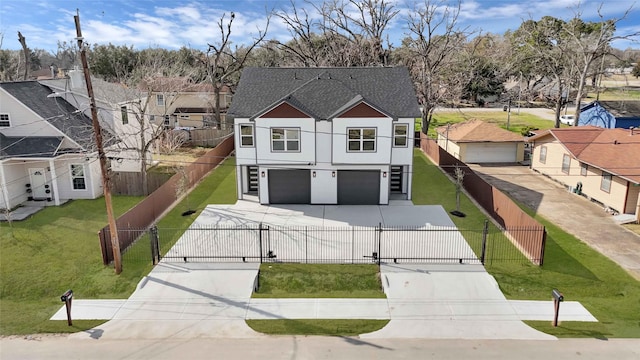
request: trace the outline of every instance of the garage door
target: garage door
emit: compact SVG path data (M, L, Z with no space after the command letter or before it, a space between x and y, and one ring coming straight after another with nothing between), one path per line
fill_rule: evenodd
M468 144L465 156L465 162L470 163L513 163L517 161L517 144L511 143L501 144L488 143L484 144Z
M347 205L375 205L379 204L380 194L380 171L376 170L368 171L343 170L338 172L338 204Z
M310 170L268 170L269 203L274 204L309 204L311 199Z

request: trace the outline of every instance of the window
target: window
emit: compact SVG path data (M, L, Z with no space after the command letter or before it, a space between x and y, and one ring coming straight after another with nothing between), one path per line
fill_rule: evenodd
M9 114L0 114L0 127L10 127L10 123Z
M277 152L295 152L300 151L300 129L284 128L272 128L271 130L272 142L272 151Z
M546 162L547 150L546 146L542 146L540 149L539 160L541 163L545 163Z
M601 185L600 189L605 192L609 193L611 188L612 175L608 173L604 172L602 174Z
M121 112L122 124L124 125L128 124L128 117L127 108L126 106L122 106L121 108Z
M150 123L156 122L155 121L155 115L149 115L149 119Z
M348 152L376 152L376 128L347 128L348 146Z
M164 125L166 126L170 126L170 116L168 115L164 115Z
M254 147L253 126L251 125L240 125L241 147Z
M70 167L71 172L72 186L74 190L85 190L86 188L86 184L84 172L84 166L82 165L77 165L71 164Z
M568 154L564 154L563 156L562 167L562 172L569 174L571 158L570 157Z
M186 115L182 114L183 115L179 115L179 119L182 120L188 120L190 119L190 115Z
M156 97L157 106L164 106L165 104L164 95L162 94L157 94Z
M394 142L393 146L396 147L406 147L407 145L407 141L408 125L404 124L398 124L394 125Z
M583 163L581 163L581 175L583 176L587 176L588 166L587 164Z

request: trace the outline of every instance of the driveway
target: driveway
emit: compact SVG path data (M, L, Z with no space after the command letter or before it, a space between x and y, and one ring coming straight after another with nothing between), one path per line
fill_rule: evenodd
M613 217L605 212L601 207L582 197L568 191L561 185L533 171L526 166L516 165L492 166L473 164L469 166L489 183L515 199L525 204L539 214L589 245L617 263L640 281L640 237L615 222Z
M495 280L481 265L459 264L381 264L381 280L387 299L252 299L251 295L260 264L226 262L220 263L184 261L180 259L169 261L165 258L140 283L128 300L74 300L72 309L75 319L112 319L107 323L86 332L74 334L73 338L130 339L250 338L265 337L246 326L245 319L391 319L390 323L379 331L363 335L369 338L542 339L556 339L527 326L520 320L536 320L551 319L551 301L509 301L502 294ZM277 206L262 206L256 203L240 202L234 205L210 205L194 222L192 231L199 231L198 227L227 224L245 225L257 222L272 225L312 224L326 226L375 226L381 223L385 226L455 226L442 206L414 206L408 201L399 201L387 206L358 206L350 207L299 205ZM578 302L565 302L560 320L597 321ZM53 318L65 320L64 307ZM324 246L335 247L337 243L328 241ZM441 245L445 253L450 246ZM174 246L180 248L181 238ZM447 241L456 240L446 236Z

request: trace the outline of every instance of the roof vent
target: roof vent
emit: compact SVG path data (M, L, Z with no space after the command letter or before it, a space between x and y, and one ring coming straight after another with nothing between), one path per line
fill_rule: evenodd
M633 136L634 134L635 127L631 126L630 129L630 135Z
M614 145L615 145L619 144L617 140L614 140Z

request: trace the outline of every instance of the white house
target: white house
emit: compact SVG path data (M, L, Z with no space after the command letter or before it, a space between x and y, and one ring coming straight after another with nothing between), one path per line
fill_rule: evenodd
M111 170L119 172L139 172L141 168L140 158L141 140L141 133L144 133L145 142L152 138L157 126L152 124L149 115L145 114L143 120L139 121L139 109L144 106L136 103L146 101L146 98L142 92L130 89L120 84L110 83L100 79L92 78L92 84L97 110L98 118L102 127L110 138L105 140L105 150L109 159L116 160L111 162ZM69 70L69 77L38 81L55 92L54 96L65 100L91 118L90 100L87 91L82 70ZM146 155L148 165L151 161L151 155L148 151Z
M236 152L238 198L243 199L246 194L257 194L261 204L301 203L306 204L388 204L390 199L410 199L413 150L413 129L415 119L420 113L408 71L402 67L348 68L248 68L244 70L228 114L234 120Z
M0 209L11 209L28 200L41 200L56 206L69 199L93 199L103 195L99 163L93 145L93 130L91 120L79 110L63 99L49 96L54 92L35 81L0 83Z

